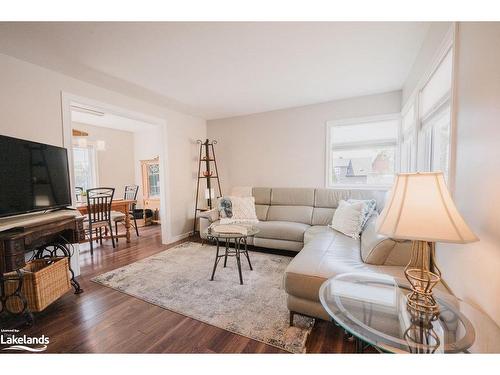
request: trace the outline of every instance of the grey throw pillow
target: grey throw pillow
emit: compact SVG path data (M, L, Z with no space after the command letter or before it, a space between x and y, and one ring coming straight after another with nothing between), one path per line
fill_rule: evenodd
M233 216L232 209L232 204L231 199L230 199L226 197L223 197L219 199L219 203L218 207L219 213L220 218L230 218Z

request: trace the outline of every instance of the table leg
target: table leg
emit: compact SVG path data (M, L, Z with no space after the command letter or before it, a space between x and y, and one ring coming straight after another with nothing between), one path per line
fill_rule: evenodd
M240 282L241 286L243 283L242 272L241 268L240 253L240 244L241 240L239 239L235 239L235 247L237 263L239 275Z
M227 239L226 238L225 245L225 251L224 264L224 268L225 268L227 264L228 253L229 241L231 240Z
M219 260L219 241L218 239L216 240L217 244L216 255L213 270L210 281L213 281L216 270Z
M130 229L131 226L130 215L128 211L128 206L127 206L124 211L125 215L125 219L126 237L126 242L129 243L131 242L131 238Z
M71 267L71 251L67 247L67 246L61 243L52 243L39 248L35 250L32 259L42 259L48 257L54 257L58 256L58 250L64 256L68 258L68 265L69 271L71 276L70 281L72 285L75 290L74 294L80 294L84 291L76 280L74 272Z
M248 261L249 266L250 270L253 270L250 260L247 247L247 240L248 239L244 238L245 248L245 254Z
M28 303L22 291L23 280L24 276L20 270L16 270L16 276L5 277L0 274L0 307L1 305L0 313L1 315L4 311L13 316L19 315L23 316L27 325L32 326L34 322L34 317L28 307ZM17 298L21 302L22 306L21 312L12 311L8 308L7 304L9 299L13 299ZM9 281L17 281L18 283L16 290L11 294L7 295L5 288L5 283Z

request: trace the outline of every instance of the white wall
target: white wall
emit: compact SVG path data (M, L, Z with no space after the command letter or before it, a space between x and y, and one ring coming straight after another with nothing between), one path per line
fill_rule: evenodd
M239 186L303 187L320 187L325 185L325 166L326 122L330 120L394 113L399 113L401 104L401 91L335 101L239 117L208 121L207 130L209 138L219 141L215 147L221 178L222 192L229 192L230 187Z
M122 198L124 193L124 186L136 183L135 182L134 155L134 134L130 132L78 123L72 122L73 128L87 132L89 135L85 138L91 143L95 144L97 140L103 140L106 144L106 149L102 151L97 150L97 171L99 186L111 187L115 187L115 198Z
M161 154L161 134L160 129L149 129L133 133L134 155L134 159L133 163L134 167L134 172L135 184L139 186L137 198L137 207L143 208L143 197L142 174L141 160L148 160L157 157Z
M166 146L167 154L167 168L170 174L167 182L172 198L166 202L171 219L171 228L166 228L169 239L175 239L191 230L194 206L197 149L196 139L206 137L206 120L173 111L168 108L156 105L90 84L74 78L8 56L0 54L0 133L7 135L60 146L63 144L63 135L61 105L61 91L66 92L144 114L161 118L166 120L168 137Z
M454 199L459 210L481 241L466 245L441 245L438 250L438 258L446 280L457 296L478 306L487 313L500 325L500 225L498 215L500 209L500 50L497 46L500 41L500 23L460 23L458 37L457 82L457 161Z

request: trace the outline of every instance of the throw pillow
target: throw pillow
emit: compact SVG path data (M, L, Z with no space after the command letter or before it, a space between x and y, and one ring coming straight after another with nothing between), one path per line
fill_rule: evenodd
M220 224L246 223L251 224L260 222L259 221L256 214L255 205L255 197L243 197L227 196L229 197L224 197L219 201L220 213Z
M352 238L359 239L359 236L362 229L362 224L364 216L363 211L365 204L364 202L360 202L350 203L341 199L332 219L331 228L332 228Z
M368 220L373 214L375 212L376 206L376 200L372 199L366 200L352 199L348 199L347 202L352 204L355 203L362 202L364 203L364 207L362 211L363 219L362 218L361 230L363 230Z
M228 197L221 197L218 202L219 217L222 219L223 218L231 218L233 214L232 213L232 202L230 198Z

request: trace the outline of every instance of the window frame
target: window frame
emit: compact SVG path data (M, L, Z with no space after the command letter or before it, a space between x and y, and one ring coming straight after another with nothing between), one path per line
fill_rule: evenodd
M421 77L411 94L408 98L401 111L402 117L413 105L415 109L415 136L413 140L414 155L415 159L412 172L428 170L431 168L432 159L432 144L427 145L421 141L426 131L425 126L449 106L450 114L448 174L445 177L448 188L453 197L455 182L456 156L456 79L457 45L456 40L458 24L454 23L449 30L435 54L432 62L427 70ZM424 114L422 112L421 94L451 50L451 61L452 59L451 85L450 89Z
M391 113L387 114L345 119L327 121L325 125L326 129L325 146L325 188L331 188L354 189L368 189L387 190L391 188L393 184L347 184L331 183L333 175L332 156L332 151L330 142L333 128L335 127L356 125L366 123L397 120L396 130L397 133L395 139L384 139L375 141L351 142L340 146L340 148L350 149L354 148L353 145L360 147L373 147L394 146L395 151L394 170L394 176L399 172L399 143L401 128L401 112L396 113Z

